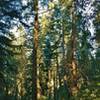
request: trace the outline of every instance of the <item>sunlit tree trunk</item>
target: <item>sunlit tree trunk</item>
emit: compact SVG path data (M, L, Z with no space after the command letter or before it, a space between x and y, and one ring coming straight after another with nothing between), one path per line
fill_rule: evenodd
M20 59L21 63L20 61L21 66L20 69L20 74L19 72L20 76L19 74L20 80L20 94L22 100L25 94L25 89L24 85L26 76L26 72L25 72L27 61L26 60L25 53L25 49L22 45L21 50L21 61Z

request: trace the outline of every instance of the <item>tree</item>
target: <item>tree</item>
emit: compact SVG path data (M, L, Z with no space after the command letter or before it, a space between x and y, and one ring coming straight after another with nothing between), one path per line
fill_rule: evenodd
M99 93L100 89L98 88L100 85L100 79L99 75L100 71L99 65L100 59L99 44L99 7L100 5L98 1L90 0L20 0L1 0L0 7L0 15L1 13L0 20L0 99L2 100L6 99L15 100L34 100L60 100L65 99L63 100L69 99L67 100L73 99L77 100L82 98L83 99L95 99L100 97Z
M33 49L33 77L32 75L33 79L32 77L33 85L33 93L32 98L33 100L37 100L37 91L38 93L37 88L37 55L38 41L38 37L39 33L38 35L39 28L38 21L38 0L35 0L34 3L34 7L33 8L35 13L34 24L34 31L33 44L34 44Z

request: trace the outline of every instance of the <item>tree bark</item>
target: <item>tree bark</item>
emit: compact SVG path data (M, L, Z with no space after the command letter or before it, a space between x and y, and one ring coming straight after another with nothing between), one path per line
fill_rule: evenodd
M33 40L33 45L34 43L33 48L33 70L32 74L33 72L32 79L32 84L33 82L32 86L33 84L32 96L32 100L37 100L37 55L38 41L38 33L39 29L38 24L38 0L34 0L34 4L33 9L35 13L34 23L34 27Z
M76 13L75 8L76 4L75 6L75 1L73 1L72 10L72 30L71 43L71 54L72 52L71 57L71 63L72 75L71 80L72 78L72 85L71 90L72 88L72 93L73 95L75 91L75 94L78 90L77 83L77 75L78 77L77 70L77 61L75 56L76 52L76 47L77 37L77 33L76 20Z

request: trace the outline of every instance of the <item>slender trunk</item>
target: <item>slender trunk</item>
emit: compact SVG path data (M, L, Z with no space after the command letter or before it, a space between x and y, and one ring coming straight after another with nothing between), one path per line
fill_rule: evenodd
M65 43L64 36L65 38L64 30L64 26L62 26L62 46L63 58L63 63L65 66L65 49L64 45ZM63 22L62 23L63 25Z
M73 76L77 75L76 74L76 66L77 68L76 63L75 55L76 51L76 33L77 35L76 30L76 24L75 26L76 22L76 18L74 10L75 8L73 3L73 5L72 18L72 34L71 38L72 42L72 56L71 60L72 58L72 62Z
M38 41L38 29L39 31L38 24L38 0L34 0L34 9L33 9L35 13L34 26L34 30L33 43L34 44L33 49L33 73L32 71L33 75L32 78L32 84L33 82L32 86L33 84L32 96L32 100L37 100L37 55Z
M57 54L56 59L56 70L55 79L55 83L54 87L55 85L54 92L54 100L57 100L58 96L58 94L57 91L58 93L57 87L59 86L60 88L61 84L60 78L59 67L59 63L58 59L59 59ZM57 52L57 51L56 50L56 52Z
M75 6L75 2L73 2L72 9L72 30L71 43L71 48L72 46L71 51L72 49L71 54L72 52L71 57L71 61L72 75L72 88L71 86L72 90L72 95L75 91L76 93L78 89L77 86L77 63L75 55L76 51L76 44L77 32L76 21L76 17Z
M0 100L3 100L4 98L3 94L4 96L4 87L6 87L6 96L8 93L8 88L5 83L4 81L4 77L2 73L1 72L1 68L0 71Z

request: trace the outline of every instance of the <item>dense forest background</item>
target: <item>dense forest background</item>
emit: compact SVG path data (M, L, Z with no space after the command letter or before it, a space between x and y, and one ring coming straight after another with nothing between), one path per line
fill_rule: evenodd
M100 100L100 0L0 0L0 100Z

